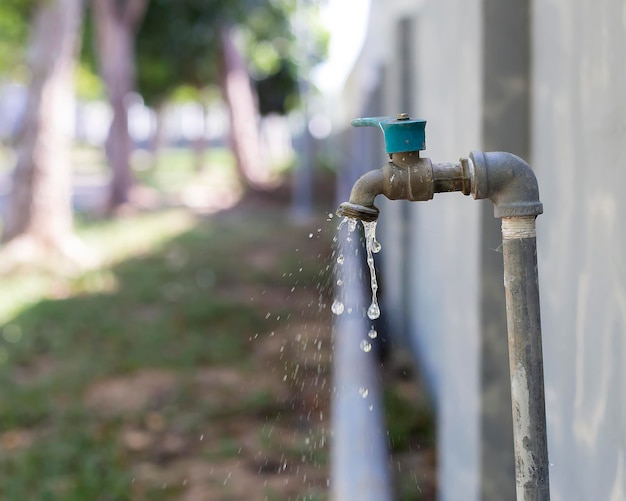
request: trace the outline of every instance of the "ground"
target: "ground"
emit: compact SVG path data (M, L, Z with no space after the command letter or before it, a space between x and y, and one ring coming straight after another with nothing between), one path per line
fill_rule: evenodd
M5 277L0 302L0 500L146 500L328 500L329 485L330 399L332 388L332 278L331 269L332 239L337 223L323 206L310 222L296 224L289 218L288 190L282 189L268 195L252 195L221 213L184 209L138 212L113 221L86 218L79 224L81 237L100 252L103 266L72 277L22 272ZM433 499L434 433L432 414L412 369L391 355L385 371L385 402L399 499Z

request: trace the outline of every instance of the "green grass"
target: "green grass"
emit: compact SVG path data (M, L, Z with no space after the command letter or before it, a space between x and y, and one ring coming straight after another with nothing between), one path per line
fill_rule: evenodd
M54 500L75 501L106 499L123 499L132 480L116 444L114 427L103 427L97 430L86 428L87 417L79 413L67 412L55 427L38 440L36 446L29 449L26 453L0 458L2 481L0 489L3 500Z
M400 394L394 387L386 387L383 393L383 401L385 410L388 438L390 447L395 451L407 450L410 444L415 441L426 446L431 446L435 436L435 417L429 403L415 398L410 399Z
M0 293L0 500L78 500L176 499L179 487L147 489L142 496L132 497L133 458L118 440L121 430L133 423L142 423L146 414L119 416L101 415L84 405L85 394L93 384L108 378L134 374L143 369L175 371L181 382L176 391L151 410L177 426L181 434L199 434L198 430L213 420L230 420L235 414L273 412L273 396L258 390L231 404L199 402L191 386L183 384L197 369L209 367L234 367L244 372L254 370L251 337L271 331L274 320L266 318L267 307L261 307L237 291L240 286L259 291L272 287L287 295L293 281L284 272L303 266L303 277L314 278L320 269L316 262L303 263L301 253L294 257L293 247L307 234L288 231L280 242L273 242L269 235L281 228L283 218L278 212L259 218L231 216L196 220L185 212L173 211L124 218L118 221L81 221L78 231L87 243L100 251L103 267L72 277L24 273L2 278L5 285ZM208 456L232 457L238 449L226 438ZM272 259L256 263L252 256L266 246ZM28 436L27 444L13 443L18 436Z
M137 177L144 185L158 190L163 193L169 193L178 192L189 184L190 179L196 175L196 157L193 151L189 149L169 148L160 152L157 160L154 164L151 155L145 151L137 152L133 158L133 165ZM207 150L203 156L203 163L206 173L223 176L234 182L235 162L232 152L223 148L213 148Z
M398 386L388 385L383 392L383 399L389 446L394 456L399 456L411 452L432 450L435 446L436 431L435 416L431 405L424 395L412 394L408 395L398 391ZM405 468L401 470L394 468L393 472L397 499L401 501L431 499L430 494L425 494L422 490L417 479L418 472ZM432 480L427 482L430 489Z

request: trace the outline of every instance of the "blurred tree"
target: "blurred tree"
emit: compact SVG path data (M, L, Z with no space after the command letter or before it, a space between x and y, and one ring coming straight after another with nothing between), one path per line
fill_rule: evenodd
M222 86L224 96L230 111L230 124L232 147L240 172L253 188L264 188L271 183L271 173L268 165L264 164L262 160L258 120L258 112L255 98L245 62L233 40L234 29L225 25L220 31L222 72L220 82Z
M95 28L96 47L100 73L107 89L109 101L113 111L113 116L106 144L106 153L112 169L112 176L107 209L111 211L128 202L133 180L130 163L131 144L128 127L128 102L135 85L135 37L149 0L92 0L93 24Z
M297 104L296 41L291 25L291 19L295 9L295 0L152 0L138 36L138 75L139 89L147 103L156 107L180 84L202 89L211 84L219 85L231 111L231 127L233 148L241 175L254 187L264 187L270 179L269 167L261 163L258 121L259 103L261 112L284 112ZM326 40L320 36L318 45L320 57ZM252 86L250 75L258 83Z
M28 59L30 75L26 109L23 117L21 131L16 139L17 163L13 173L12 190L8 200L1 241L6 244L3 256L11 255L21 261L46 261L55 254L79 262L85 259L84 249L73 233L72 222L69 144L71 133L74 90L74 73L83 11L82 0L41 0L36 3L33 13L30 48ZM27 9L35 4L10 0L21 9ZM4 3L3 10L10 6Z

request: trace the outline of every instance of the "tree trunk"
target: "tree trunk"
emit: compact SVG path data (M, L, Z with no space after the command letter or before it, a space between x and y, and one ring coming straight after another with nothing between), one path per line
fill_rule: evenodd
M74 73L83 11L82 0L48 0L40 3L32 25L31 44L29 58L31 77L22 128L17 139L17 163L13 173L13 184L7 208L1 242L9 244L5 250L5 256L9 248L18 249L16 255L21 261L44 260L57 254L74 259L78 258L79 245L72 228L70 146L73 121L74 99Z
M128 126L128 98L134 88L135 74L135 34L147 6L147 0L93 0L94 24L96 28L96 42L101 75L106 85L113 116L106 144L107 156L112 169L112 175L107 208L109 212L128 202L133 183L133 177L130 166L131 144Z
M164 125L165 119L166 105L164 101L162 101L157 103L153 109L154 113L154 127L148 146L148 150L151 156L151 169L156 170L158 163L158 159L165 142L165 129Z
M258 121L259 123L258 111L255 97L245 63L232 38L233 28L223 28L221 33L223 68L222 82L223 92L229 107L232 147L240 174L252 188L265 189L272 185L273 181L268 165L262 160Z
M194 162L196 173L203 173L206 169L206 155L208 147L208 141L207 137L208 133L208 119L207 115L208 111L208 107L205 101L201 100L199 103L202 109L202 127L200 133L192 142L192 149L195 157Z

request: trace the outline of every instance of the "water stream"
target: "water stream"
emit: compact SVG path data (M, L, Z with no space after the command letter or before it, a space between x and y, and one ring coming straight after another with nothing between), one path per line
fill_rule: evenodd
M372 320L377 319L380 315L380 310L377 298L377 294L378 286L374 262L373 254L380 252L381 248L381 244L376 239L376 221L368 222L362 221L365 232L365 237L367 256L367 263L370 270L370 282L372 294L372 301L367 311L368 318Z
M381 251L381 245L376 239L376 221L368 222L362 221L364 229L367 258L367 262L370 272L370 285L372 293L372 298L371 303L367 310L367 315L369 319L374 320L380 317L380 309L377 298L378 285L374 263L374 259L373 255ZM356 230L358 221L355 219L346 217L338 226L338 230L347 222L348 230L347 242L352 241L352 235ZM334 314L339 315L343 314L344 310L344 305L337 295L330 309ZM377 338L377 333L373 326L367 335L372 339ZM343 254L339 254L336 261L338 266L344 265L344 258ZM372 346L366 341L363 342L371 347L368 349L362 343L362 349L369 352ZM337 286L339 287L344 283L340 277L337 281Z

